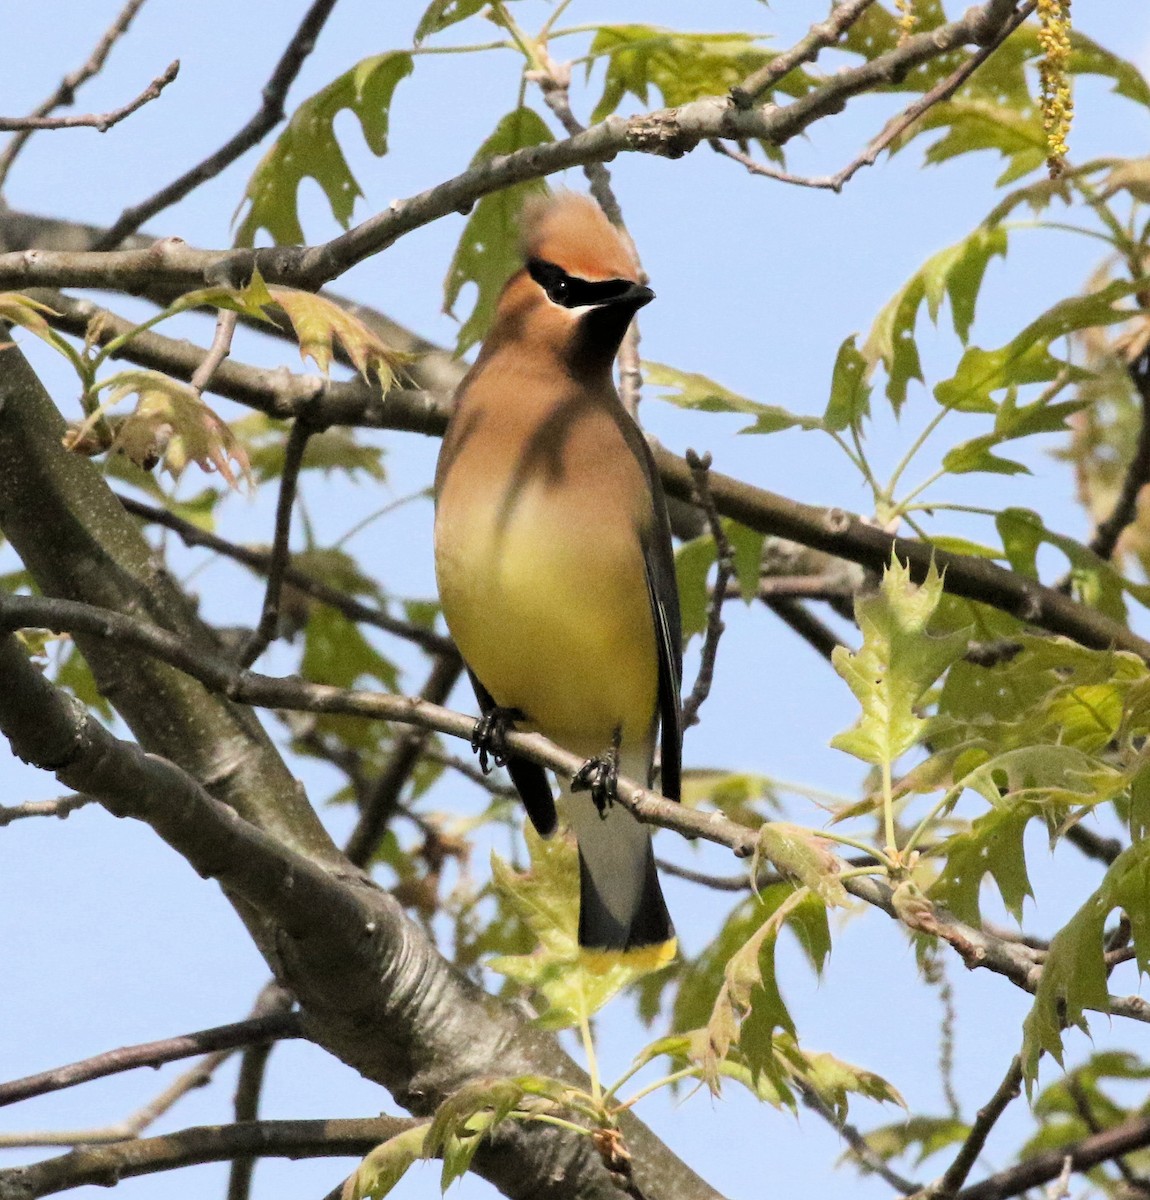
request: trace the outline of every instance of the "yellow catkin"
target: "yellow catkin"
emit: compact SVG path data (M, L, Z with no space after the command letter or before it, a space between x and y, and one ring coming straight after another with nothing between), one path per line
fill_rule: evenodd
M895 8L898 16L897 25L899 33L899 44L905 41L914 31L917 20L915 9L915 0L895 0Z
M1070 0L1037 0L1037 11L1040 24L1038 37L1044 56L1039 66L1042 116L1048 151L1047 163L1051 178L1058 178L1065 171L1065 157L1068 152L1067 142L1073 115L1073 103L1067 67L1071 52Z

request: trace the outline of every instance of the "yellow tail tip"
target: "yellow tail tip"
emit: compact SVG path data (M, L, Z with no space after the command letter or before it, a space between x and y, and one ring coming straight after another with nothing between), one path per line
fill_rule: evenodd
M677 954L677 939L673 937L665 942L635 947L623 950L613 950L581 947L579 953L580 964L594 974L605 974L617 966L623 966L637 973L646 973L659 969L673 961Z

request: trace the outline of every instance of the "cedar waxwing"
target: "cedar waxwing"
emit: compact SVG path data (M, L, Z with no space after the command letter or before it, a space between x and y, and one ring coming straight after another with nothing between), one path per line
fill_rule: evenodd
M681 769L681 626L670 531L661 484L645 439L621 403L612 378L613 361L634 313L653 298L626 243L593 201L569 192L527 206L522 219L525 266L507 281L490 332L457 394L436 470L435 568L445 619L471 674L488 731L505 723L540 732L569 751L600 762L591 797L567 794L564 809L580 848L580 944L590 965L605 968L622 952L628 960L660 965L675 955L674 930L660 889L648 829L602 792L614 765L635 780L650 785L656 736L661 724L661 791L678 801ZM556 807L544 769L514 755L505 762L537 832L546 837L556 829Z

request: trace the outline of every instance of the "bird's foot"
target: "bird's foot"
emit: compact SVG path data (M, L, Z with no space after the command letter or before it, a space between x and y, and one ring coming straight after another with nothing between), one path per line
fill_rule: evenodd
M572 777L570 788L572 792L588 790L601 818L605 818L608 810L616 799L619 768L620 733L617 729L611 749L604 754L588 760Z
M506 736L516 720L522 719L524 715L518 708L495 706L481 716L477 722L471 738L471 747L478 755L480 768L484 774L490 773L492 766L504 766L510 753L506 743Z

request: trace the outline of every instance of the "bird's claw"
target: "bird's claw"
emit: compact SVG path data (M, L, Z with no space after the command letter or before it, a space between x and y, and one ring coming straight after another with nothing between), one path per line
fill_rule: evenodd
M518 709L495 706L480 717L475 726L471 739L471 749L478 754L480 770L486 775L495 767L504 767L510 753L506 743L506 735L516 719L520 719L523 715Z
M608 810L616 799L619 767L619 742L617 737L615 743L606 754L587 760L572 778L570 788L572 792L588 790L601 818L605 818Z

